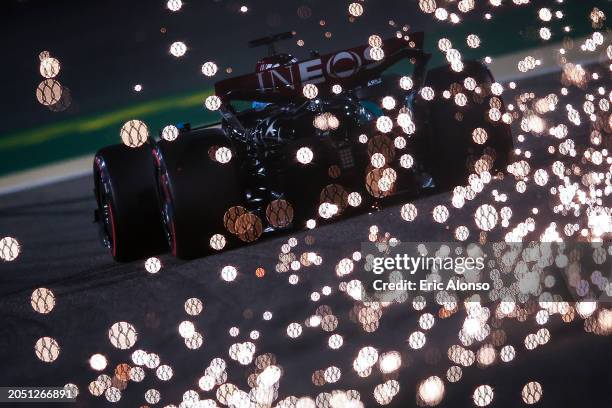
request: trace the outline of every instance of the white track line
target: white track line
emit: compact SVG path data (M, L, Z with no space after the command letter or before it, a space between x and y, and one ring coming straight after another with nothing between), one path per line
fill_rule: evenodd
M83 156L48 165L43 166L28 170L9 174L0 178L0 195L4 195L13 193L70 179L92 173L93 160L94 154Z

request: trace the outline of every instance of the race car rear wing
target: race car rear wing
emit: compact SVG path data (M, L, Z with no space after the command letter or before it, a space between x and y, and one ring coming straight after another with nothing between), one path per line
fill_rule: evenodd
M408 38L392 38L384 40L379 49L364 45L301 61L267 69L260 72L252 73L224 80L215 84L215 92L225 104L235 100L270 102L290 101L304 98L302 92L303 86L310 83L317 85L321 96L330 92L332 85L339 84L345 89L350 89L367 84L371 80L380 76L382 72L403 59L409 59L416 64L412 78L417 88L424 78L425 66L430 56L422 50L424 38L423 32L409 33Z

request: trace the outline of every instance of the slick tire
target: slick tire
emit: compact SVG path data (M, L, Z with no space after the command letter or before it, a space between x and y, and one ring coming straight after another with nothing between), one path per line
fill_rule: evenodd
M96 219L99 225L103 242L110 250L115 260L125 262L164 252L168 249L164 235L156 189L156 183L151 146L147 144L134 148L119 144L103 148L96 153L93 166L94 184L94 191L97 204Z
M232 149L233 157L228 163L221 163L215 159L215 150L221 147L233 148L230 141L220 129L204 129L182 134L174 141L161 140L156 146L155 150L158 190L162 211L163 222L171 251L178 258L191 259L213 253L211 239L214 234L222 234L224 238L214 244L218 250L220 245L224 248L236 241L226 228L224 216L230 207L239 206L243 203L243 192L240 181L238 164Z

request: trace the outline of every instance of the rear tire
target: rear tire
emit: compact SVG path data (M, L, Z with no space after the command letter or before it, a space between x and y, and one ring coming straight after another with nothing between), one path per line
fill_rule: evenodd
M426 84L435 90L435 98L432 102L420 101L421 108L427 118L429 134L427 140L426 165L429 169L438 188L445 191L459 185L465 185L469 174L475 172L474 161L486 154L495 158L489 173L494 174L498 171L504 171L509 161L513 146L510 126L501 120L493 121L489 118L490 102L494 95L486 94L494 80L489 70L479 62L466 61L462 72L458 73L453 71L447 66L431 70L427 74ZM451 88L454 83L460 85L460 91L468 97L467 103L463 108L456 104L453 97L446 99L442 97L442 92ZM485 96L476 100L474 92L465 90L464 79L471 76L481 88ZM488 135L485 144L476 144L471 136L476 127L484 129ZM496 97L501 104L500 111L504 113L504 104L501 97ZM457 113L463 117L457 121Z
M229 208L243 203L243 192L240 181L236 153L232 150L233 157L228 163L222 164L212 159L209 155L212 146L231 148L232 144L220 129L205 129L182 134L174 141L170 142L163 140L158 143L155 150L158 188L166 234L172 253L179 258L190 259L202 256L212 252L210 240L214 234L223 234L227 245L233 242L233 237L228 236L224 227L224 214Z
M160 214L160 209L157 197L152 151L150 145L146 144L137 148L131 148L122 144L104 147L96 153L93 166L95 194L98 206L97 217L103 241L109 248L115 260L123 262L134 260L166 251L167 245L164 237Z

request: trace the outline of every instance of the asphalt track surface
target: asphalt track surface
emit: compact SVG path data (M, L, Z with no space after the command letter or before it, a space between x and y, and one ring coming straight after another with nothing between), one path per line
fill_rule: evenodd
M287 236L279 236L251 245L187 263L162 255L163 268L156 276L146 272L142 262L117 265L100 245L92 216L94 205L91 177L80 178L0 197L0 232L19 238L22 253L16 262L0 264L0 386L61 386L69 382L79 385L80 395L73 407L108 406L105 397L91 397L86 386L100 374L89 367L88 358L95 353L103 353L110 363L104 373L112 376L115 365L131 361L130 354L136 347L159 354L162 364L169 364L175 372L171 381L161 382L149 368L142 383L130 382L116 406L133 407L146 405L143 393L153 387L161 392L160 406L181 401L183 392L189 389L199 390L197 382L213 357L222 357L228 364L228 381L247 391L246 376L252 371L229 358L228 349L231 343L247 341L251 329L260 331L256 355L272 352L284 372L280 380L280 397L310 395L335 389L357 389L366 407L377 406L372 397L374 386L387 380L376 369L369 378L358 378L351 366L359 348L370 344L382 351L400 350L404 365L397 378L402 387L390 406L414 406L416 383L432 374L443 377L450 364L445 354L449 345L456 344L461 318L437 320L422 350L410 350L405 340L417 327L418 314L407 302L384 314L377 331L368 334L348 318L353 302L337 290L339 280L333 270L339 259L350 256L366 239L371 224L403 241L449 241L451 232L432 222L428 212L436 204L449 202L449 194L426 197L415 202L421 214L412 224L402 220L397 206ZM551 342L532 351L525 350L523 338L538 329L534 321L505 323L507 342L517 348L517 357L510 363L497 362L489 368L468 367L463 370L463 378L457 384L447 384L442 407L473 406L472 392L479 384L489 384L495 389L494 407L524 407L520 395L523 385L534 380L541 382L545 394L538 407L609 407L612 361L609 338L585 333L581 318L568 325L555 316L549 326ZM298 285L288 284L288 273L279 274L274 271L280 249L291 235L299 240L294 252L315 251L324 258L321 266L300 269ZM321 305L328 305L340 320L336 332L344 336L344 346L335 351L326 346L330 334L318 328L306 328L299 338L290 340L285 331L290 322L302 323ZM107 331L117 321L128 321L138 329L138 342L131 350L118 350L109 343ZM36 359L33 343L41 336L52 336L62 347L58 358L52 365ZM33 288L49 287L56 296L56 306L47 316L34 312L29 302ZM180 321L192 320L205 340L200 350L188 350L178 332ZM335 364L343 371L339 382L316 387L311 380L312 372ZM545 205L536 193L515 199L511 193L510 203L519 218L533 205ZM461 210L451 212L452 225L468 225L474 234L472 214L478 203L470 202ZM186 315L183 302L193 296L204 301L204 311L197 318ZM239 275L233 283L219 279L222 266L235 265ZM314 303L309 295L326 285L332 287L332 294ZM228 332L233 325L241 329L238 337L232 338ZM255 268L263 267L267 272L264 278L255 277ZM214 392L200 392L200 398L214 398ZM261 316L270 310L274 317L266 322ZM503 182L486 188L504 188ZM310 245L305 242L308 235L315 239Z

